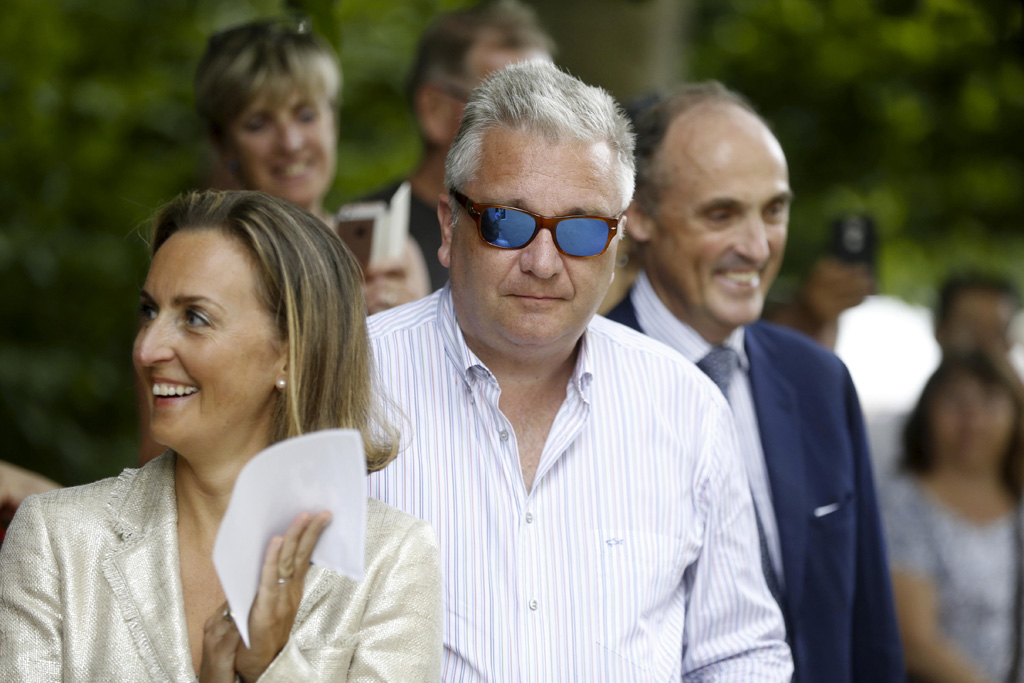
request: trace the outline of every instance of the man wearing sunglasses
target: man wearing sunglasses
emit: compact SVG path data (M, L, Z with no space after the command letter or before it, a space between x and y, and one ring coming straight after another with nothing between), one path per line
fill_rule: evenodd
M594 315L612 278L616 249L633 189L633 144L629 124L610 96L536 60L499 70L473 93L446 164L446 185L437 209L444 239L438 255L450 271L449 285L425 299L370 318L370 334L382 380L397 406L396 424L403 424L404 447L392 465L370 476L370 494L430 522L437 531L444 564L446 680L615 681L788 681L792 670L781 617L761 575L755 521L727 403L698 369L658 342Z
M717 83L687 85L659 100L637 116L637 194L628 211L630 234L639 244L643 268L630 294L609 316L672 346L703 369L720 385L735 414L740 446L758 516L765 576L784 612L799 682L904 681L889 579L861 413L850 375L838 358L805 336L759 321L767 291L779 269L786 241L791 197L786 159L777 139L747 102Z

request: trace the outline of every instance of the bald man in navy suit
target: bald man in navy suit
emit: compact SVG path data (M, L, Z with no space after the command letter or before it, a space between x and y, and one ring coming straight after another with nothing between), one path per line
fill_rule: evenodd
M795 663L794 679L804 683L885 682L905 679L885 553L861 411L848 370L836 356L802 335L760 320L766 294L782 263L792 196L785 155L771 130L742 97L715 83L687 85L660 99L637 116L637 192L627 212L629 233L638 243L643 269L630 293L608 316L663 341L703 368L722 388L733 410L759 523L764 574L782 608Z

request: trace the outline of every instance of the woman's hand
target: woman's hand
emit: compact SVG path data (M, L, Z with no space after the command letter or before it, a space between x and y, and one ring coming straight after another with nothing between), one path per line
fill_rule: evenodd
M891 573L894 602L897 614L907 673L922 681L941 681L947 683L990 683L989 679L982 674L958 644L949 638L944 631L939 614L939 604L938 591L932 578L896 568Z
M364 292L368 313L373 314L403 304L420 299L430 293L429 276L422 253L415 241L410 236L401 257L381 262L365 269L365 283Z
M241 637L230 615L226 601L205 623L202 656L199 679L201 683L234 683L236 653L241 642Z
M236 646L235 669L244 681L252 683L259 678L287 643L303 593L304 580L309 568L311 555L319 537L330 521L330 512L323 511L313 515L303 511L295 518L283 537L275 537L270 541L261 574L260 583L249 618L250 649L240 642Z
M832 256L818 261L813 267L801 288L800 296L801 302L813 320L822 325L835 323L841 313L862 303L875 289L875 280L870 267L865 264L855 264L845 263Z

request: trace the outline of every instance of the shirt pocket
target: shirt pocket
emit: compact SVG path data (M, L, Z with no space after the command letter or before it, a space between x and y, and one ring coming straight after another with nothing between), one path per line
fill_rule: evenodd
M618 680L650 680L652 673L649 668L657 659L659 639L665 636L664 623L674 610L683 613L681 589L682 571L677 566L678 541L669 535L628 529L592 528L590 532L590 552L596 572L596 594L593 598L594 622L594 638L604 651L608 671L619 671L630 674ZM681 653L681 639L677 647Z

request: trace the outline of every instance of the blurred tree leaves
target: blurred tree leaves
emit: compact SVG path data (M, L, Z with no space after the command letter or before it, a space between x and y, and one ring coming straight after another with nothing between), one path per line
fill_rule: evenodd
M689 63L693 79L716 78L747 94L774 126L788 156L792 181L796 194L786 268L790 286L826 246L828 221L843 212L869 212L878 218L882 243L880 282L884 291L922 300L948 270L970 264L1000 268L1017 276L1024 253L1024 74L1021 3L1004 0L704 0L697 5Z
M6 0L0 28L0 415L0 456L70 484L114 474L135 461L136 423L130 357L139 287L145 277L148 221L154 209L183 190L203 184L208 158L204 135L192 105L192 75L208 35L218 29L285 10L280 0L53 0ZM437 11L466 2L311 1L297 4L313 16L315 28L338 44L345 74L339 176L331 199L335 205L407 171L414 164L419 144L401 92L417 36Z
M0 289L3 293L0 321L0 455L68 483L114 473L132 460L135 433L130 358L137 290L144 272L144 245L138 232L152 209L191 183L197 163L198 128L188 103L190 80L187 75L214 11L193 9L188 22L172 3L135 3L126 1L37 3L30 0L8 0L0 27L0 150Z
M209 156L191 98L192 72L211 31L297 7L314 17L314 28L337 46L345 74L337 180L327 204L334 207L409 171L418 156L418 135L404 99L403 86L418 35L438 11L469 4L469 0L149 0L5 0L0 39L0 456L72 484L115 473L135 459L135 415L130 358L137 294L146 270L145 236L151 211L180 191L203 184ZM1021 3L1006 0L698 0L687 62L695 78L718 78L746 93L773 122L788 155L797 194L786 266L791 278L805 269L825 244L827 222L840 212L865 210L877 215L882 232L881 284L888 291L920 299L949 268L967 261L1013 268L1024 259L1021 233L1024 178L1024 70L1021 59ZM609 25L605 47L628 55Z

